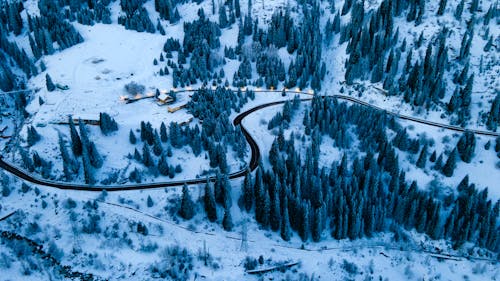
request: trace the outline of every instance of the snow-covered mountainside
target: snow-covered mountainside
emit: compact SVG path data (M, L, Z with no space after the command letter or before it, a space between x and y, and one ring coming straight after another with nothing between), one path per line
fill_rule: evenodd
M500 16L497 0L275 0L123 0L117 1L3 0L0 6L0 271L4 280L156 280L500 280L499 262L500 255L500 82L499 78Z

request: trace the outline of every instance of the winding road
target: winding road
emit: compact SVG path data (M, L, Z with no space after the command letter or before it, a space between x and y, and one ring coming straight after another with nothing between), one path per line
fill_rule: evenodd
M164 182L117 185L97 185L79 184L55 181L38 178L27 171L13 164L8 162L0 155L0 168L10 173L19 178L31 183L64 190L69 190L90 191L99 192L104 190L109 191L115 191L138 190L154 188L161 188L175 186L202 184L206 182L207 178L202 178ZM269 107L283 104L287 101L283 100L262 104L252 108L236 116L233 122L234 126L240 125L242 132L246 139L251 149L251 157L247 168L228 174L229 179L235 179L245 176L250 171L255 170L258 166L261 157L260 150L256 142L245 127L241 123L244 118L257 111ZM496 137L500 136L500 133L495 132L465 129L457 126L448 125L391 112L353 97L344 95L328 95L321 98L333 98L343 100L382 111L397 118L431 126L459 132L470 131L478 135ZM300 91L286 91L289 93L312 95L312 94ZM254 92L282 92L278 90L254 90ZM192 92L197 90L181 90L176 92ZM209 181L214 181L216 176L208 177ZM309 101L313 98L305 98L300 101Z

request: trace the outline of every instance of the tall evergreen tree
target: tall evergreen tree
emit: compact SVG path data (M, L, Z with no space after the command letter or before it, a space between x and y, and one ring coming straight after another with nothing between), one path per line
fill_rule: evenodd
M181 204L179 211L179 215L186 220L190 220L195 214L195 205L190 195L187 185L185 184L182 189L182 193Z
M137 140L136 136L135 135L135 134L132 129L131 129L129 133L129 142L132 144L136 144Z
M27 142L28 146L32 146L40 140L41 138L39 134L33 126L29 126L28 128L27 126Z
M69 181L73 179L73 178L78 172L79 165L78 162L73 159L70 155L66 147L65 143L61 134L58 135L59 149L60 149L61 155L63 162L63 172L67 181Z
M165 143L168 139L167 130L166 126L164 122L162 122L160 126L160 135L161 141Z
M158 163L158 170L160 174L165 176L169 175L169 167L166 155L163 153L160 157ZM136 151L138 154L137 150Z
M457 151L455 147L450 154L445 164L442 169L442 172L445 176L450 177L453 175L456 165Z
M219 10L219 26L220 28L224 28L228 26L229 23L228 22L226 11L226 9L225 5L220 5Z
M427 144L425 144L421 151L421 152L416 163L416 166L419 168L425 168L425 166L427 158Z
M89 144L88 149L90 161L91 165L96 168L101 168L103 164L103 160L96 147L94 142L91 141Z
M437 10L437 15L439 16L443 15L446 8L447 0L440 0L439 5L438 12Z
M272 199L270 203L271 203L270 214L270 224L272 231L276 231L280 229L281 220L281 212L280 199L276 185L274 189L274 194Z
M47 73L45 77L46 79L46 87L49 92L55 91L56 87L52 81L52 80L49 74Z
M471 131L466 131L460 138L457 144L457 149L459 157L460 155L461 160L467 163L470 163L472 159L474 153L475 147L475 138L474 133L470 132Z
M209 221L214 222L217 220L217 214L215 198L212 187L210 183L207 178L207 181L205 185L204 194L204 205L205 211L209 220Z
M91 185L95 183L94 172L94 171L91 164L88 150L86 145L82 145L82 159L84 174L85 181L86 183Z
M161 155L163 152L163 147L161 142L160 137L156 129L155 129L154 133L153 144L153 153L157 156Z
M252 208L254 200L254 193L252 183L252 179L250 171L248 171L248 172L245 176L242 186L241 198L240 199L243 209L249 212Z
M288 241L290 240L291 236L291 229L289 216L288 205L287 197L285 196L282 204L283 206L283 213L281 217L280 234L283 240Z
M72 116L69 116L68 119L69 119L70 133L72 144L72 150L75 156L77 157L82 155L82 143L79 135L78 132L75 127Z
M228 231L232 231L233 227L232 217L231 215L230 208L226 207L224 210L224 215L222 223L223 225L224 230Z
M142 157L143 163L146 167L150 167L154 166L154 160L150 152L149 146L148 146L145 142L143 146Z

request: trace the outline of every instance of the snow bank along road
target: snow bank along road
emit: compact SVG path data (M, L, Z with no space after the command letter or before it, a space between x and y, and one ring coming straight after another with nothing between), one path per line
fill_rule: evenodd
M192 185L205 183L207 180L214 181L216 176L202 178L174 181L150 183L100 186L96 185L80 184L61 182L42 179L32 175L28 172L4 160L0 154L0 168L22 179L31 183L54 188L70 190L93 191L114 191L137 190L155 188L161 188L173 186L181 186L185 184ZM250 161L247 167L239 171L234 172L229 175L229 179L236 179L244 176L250 171L255 170L258 166L261 157L259 148L256 142L244 126L241 125L242 120L252 113L265 108L285 103L287 101L283 100L262 104L237 115L233 121L234 126L240 125L242 131L251 148L251 156ZM398 118L449 130L460 132L470 131L478 135L491 136L495 137L500 136L500 133L487 131L474 130L470 130L455 126L444 124L387 111L384 109L355 98L350 96L342 95L328 95L321 98L334 98L348 101L357 104L378 110L383 111L387 114ZM314 94L301 91L289 91L287 93L303 94L311 96ZM280 93L283 91L277 90L254 90L254 92L275 92ZM177 92L193 92L197 90L181 90ZM300 101L309 101L313 98L305 98Z

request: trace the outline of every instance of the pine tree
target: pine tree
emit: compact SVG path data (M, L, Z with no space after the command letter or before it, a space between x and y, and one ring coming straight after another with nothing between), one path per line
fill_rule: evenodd
M153 153L157 156L161 155L163 153L163 149L159 134L158 133L155 128L153 142Z
M309 212L310 208L309 205L304 203L301 208L302 210L301 214L299 214L300 218L299 233L300 238L301 236L302 241L307 241L309 237L310 226L309 225Z
M70 133L71 138L72 142L72 150L75 156L77 157L82 155L82 142L78 133L76 129L71 115L67 118L69 119Z
M27 129L27 142L28 146L32 146L42 138L40 136L36 130L33 126L29 126Z
M209 221L214 222L217 220L217 214L215 198L212 187L210 183L207 178L207 183L205 184L204 199L204 205L205 211L209 220Z
M49 74L47 73L45 77L46 79L46 87L49 92L51 92L55 90L56 88Z
M96 147L94 142L90 141L92 142L89 142L88 149L90 161L91 165L96 168L101 168L103 164L103 160L98 151Z
M161 141L165 143L166 142L168 141L167 129L165 124L164 123L163 121L160 126L160 135Z
M27 151L22 148L23 147L18 146L18 150L22 160L23 166L23 168L27 169L30 172L34 172L35 168L35 166L32 159L29 155Z
M90 162L90 158L88 150L86 145L82 145L82 159L84 174L85 181L86 183L91 185L95 183L94 174L94 172L92 166Z
M280 229L281 219L281 211L280 200L278 192L278 188L279 187L275 186L274 191L274 195L271 202L270 215L270 224L272 231L276 231ZM276 184L278 184L278 182L276 179Z
M136 144L137 140L136 136L135 135L135 134L132 129L131 129L129 133L129 140L131 144Z
M143 146L143 150L142 157L143 163L146 167L150 167L154 166L154 161L150 152L149 146L145 143Z
M242 186L241 198L240 200L242 204L243 209L249 212L252 208L254 200L254 193L252 183L252 179L250 171L249 170L245 176Z
M195 213L195 207L194 203L191 198L188 188L186 184L183 185L182 192L181 205L179 211L179 215L186 220L189 220L194 217Z
M493 45L493 36L490 36L489 40L488 40L483 49L484 52L489 52L491 48Z
M147 207L150 208L154 206L154 203L151 197L151 196L148 195L147 200Z
M235 5L234 3L235 7L235 15L238 19L241 15L240 3L239 0L236 0L234 1Z
M158 163L158 170L160 173L160 174L165 176L169 175L169 166L166 157L165 153L163 153L160 157ZM136 151L138 154L137 150Z
M264 228L266 228L269 226L270 218L270 212L271 206L270 197L268 191L264 191L263 199L263 203L262 214L261 223Z
M445 176L450 177L453 175L454 170L456 166L457 151L455 147L450 154L445 164L442 169L442 172Z
M288 207L288 203L287 198L285 195L283 202L283 213L281 216L281 223L280 228L281 226L280 232L282 239L286 241L289 241L291 237L291 229L289 216Z
M141 173L136 167L129 175L129 181L134 182L141 183L142 179Z
M223 207L228 208L229 208L232 206L232 202L231 187L228 178L227 174L224 174L222 178L221 185L221 198Z
M497 94L492 103L491 107L486 124L487 128L490 130L496 131L497 128L500 123L500 93L497 93Z
M136 147L134 150L134 154L133 156L136 161L141 162L142 162L142 157L140 153L137 149Z
M225 5L220 5L219 10L219 26L220 28L224 28L228 26L228 21L226 13L226 9Z
M456 9L454 15L457 20L460 20L462 15L465 4L465 0L461 0L459 4L458 4Z
M479 0L472 0L472 1L470 5L469 10L471 13L472 14L478 10L479 2Z
M71 157L65 145L63 138L61 134L59 134L58 137L59 147L61 154L61 155L63 162L63 170L66 180L69 181L73 179L74 175L78 173L78 162L77 162L72 158Z
M321 208L318 209L314 210L313 211L313 224L311 228L311 236L314 242L319 242L321 238L322 227L321 214Z
M223 222L222 222L224 230L228 231L232 231L233 225L231 213L229 208L226 207L224 211L224 213Z
M475 147L475 138L474 133L470 132L471 131L466 131L461 137L458 142L457 145L457 150L461 160L467 163L470 163L474 153Z
M441 153L437 158L434 165L434 169L437 170L441 170L441 169L443 165L443 156Z
M443 15L446 8L447 0L440 0L439 5L438 11L437 14L439 16Z
M421 151L421 152L417 161L416 164L417 167L422 169L425 168L427 157L427 144L425 144Z

